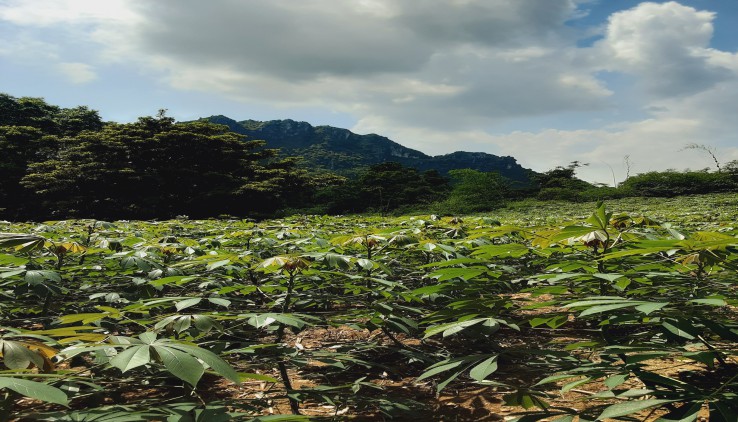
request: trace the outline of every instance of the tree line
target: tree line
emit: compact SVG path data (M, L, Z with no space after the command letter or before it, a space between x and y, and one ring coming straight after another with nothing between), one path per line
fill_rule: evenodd
M531 173L532 185L520 187L496 173L466 169L452 170L445 176L434 170L421 172L392 162L377 164L357 172L357 177L348 178L325 172L319 173L300 166L299 157L278 158L278 151L258 140L248 140L223 126L203 121L179 123L162 111L155 116L141 117L133 123L103 122L97 111L84 107L64 108L48 104L43 99L0 94L0 218L18 220L77 218L124 219L163 219L184 215L194 218L228 216L260 218L295 212L311 213L412 212L461 213L491 210L515 199L530 197L541 199L591 200L634 195L669 196L683 194L738 190L737 166L729 163L723 172L671 172L648 173L631 177L617 188L597 187L576 178L577 162L542 173Z

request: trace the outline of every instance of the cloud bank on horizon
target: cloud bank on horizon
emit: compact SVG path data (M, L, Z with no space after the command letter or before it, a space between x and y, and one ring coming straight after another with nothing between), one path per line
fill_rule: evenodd
M514 156L522 165L542 171L577 160L590 163L579 175L590 181L609 182L623 179L622 157L629 155L635 172L673 168L703 168L712 165L708 157L681 149L690 142L713 146L723 162L738 159L738 120L731 115L738 106L738 43L716 48L716 29L722 18L738 18L738 9L715 2L691 2L715 7L705 11L686 0L653 2L621 1L617 10L607 1L587 0L527 0L357 0L349 3L332 0L212 0L147 1L139 0L0 0L0 91L17 96L42 96L54 104L93 106L106 118L133 117L164 106L175 118L186 119L221 113L237 119L290 118L350 128L359 133L377 133L432 155L464 150Z

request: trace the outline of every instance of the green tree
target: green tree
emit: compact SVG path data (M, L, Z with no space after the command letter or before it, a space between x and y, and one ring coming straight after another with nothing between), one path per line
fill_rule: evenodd
M37 161L43 160L54 155L59 145L58 139L54 136L46 135L39 129L26 126L0 126L0 183L0 215L14 219L23 217L21 210L25 208L33 207L34 200L31 193L21 186L20 182L26 173L27 167Z
M46 134L51 134L69 136L88 130L96 131L102 129L103 123L97 111L82 106L71 108L63 108L48 104L43 98L25 97L17 98L0 92L0 126L24 126L37 128Z
M92 110L85 106L80 106L72 108L62 108L56 115L54 119L58 126L59 131L61 135L68 136L75 135L83 131L100 131L103 127L103 123L97 111Z
M738 178L729 172L687 171L681 172L673 170L668 170L661 172L649 172L633 176L620 185L620 189L632 195L642 196L671 197L683 195L738 191Z
M578 168L589 165L578 161L573 161L566 167L560 166L541 174L536 175L534 178L540 189L537 196L540 199L548 200L552 199L565 200L578 200L580 193L594 187L592 185L576 177L576 172Z
M420 173L415 169L407 167L395 162L388 162L370 166L358 179L362 200L369 208L381 212L385 212L405 206L431 203L447 191L447 182L436 172Z
M228 131L225 127L205 122L178 123L161 113L156 117L143 117L131 124L108 124L99 132L85 131L74 137L65 138L64 146L56 157L32 164L22 181L23 186L33 191L43 200L46 211L60 216L164 218L182 214L198 217L216 216L220 214L246 215L270 213L280 206L285 191L300 189L307 180L296 172L293 164L283 161L269 162L277 151L263 148L263 141L244 141L242 136Z
M464 213L490 210L499 207L511 193L510 181L496 172L483 172L471 169L459 169L448 172L452 182L452 189L447 199L441 205L441 212L448 213Z

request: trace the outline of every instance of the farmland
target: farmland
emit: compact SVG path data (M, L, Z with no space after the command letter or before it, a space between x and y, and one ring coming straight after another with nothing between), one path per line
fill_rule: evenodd
M520 202L498 211L472 216L296 216L273 220L63 221L36 223L0 222L0 303L1 403L3 418L54 420L285 420L406 420L435 418L439 420L501 420L506 417L556 421L631 420L691 421L708 414L711 421L738 421L738 291L738 198L732 194L658 199L631 198L599 204Z

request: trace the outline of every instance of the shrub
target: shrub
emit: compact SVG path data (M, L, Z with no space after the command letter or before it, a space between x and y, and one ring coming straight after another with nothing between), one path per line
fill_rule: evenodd
M687 171L683 172L673 171L666 171L662 172L652 172L640 174L629 178L619 188L634 195L644 196L671 197L692 194L700 194L738 191L738 180L729 173L713 173L702 171Z

